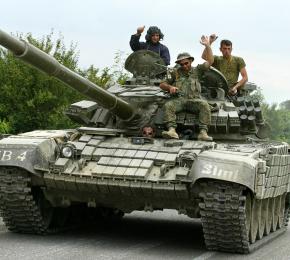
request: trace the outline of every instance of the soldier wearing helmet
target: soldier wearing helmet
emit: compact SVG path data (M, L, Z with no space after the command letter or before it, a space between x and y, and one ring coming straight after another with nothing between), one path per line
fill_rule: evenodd
M164 45L160 43L160 40L162 40L164 36L160 29L156 26L151 26L147 31L147 33L145 37L146 42L140 42L140 37L144 30L145 26L142 26L137 28L137 33L131 36L130 42L130 46L133 51L137 51L143 49L145 49L158 53L160 56L164 61L166 65L170 65L170 56L168 48Z
M208 127L211 121L211 113L209 104L205 100L201 99L201 86L198 77L200 73L209 69L214 60L208 37L202 35L200 43L205 46L205 51L207 55L207 61L204 63L199 65L195 68L191 66L194 59L190 54L185 52L178 55L176 62L180 67L173 71L170 78L160 84L160 88L172 94L178 93L178 96L165 103L164 110L164 119L168 127L168 131L164 131L162 135L167 138L171 138L178 139L179 137L176 131L177 124L176 123L176 113L187 110L194 113L198 113L199 117L199 126L200 132L198 136L198 140L207 141L212 141L212 137L207 135Z

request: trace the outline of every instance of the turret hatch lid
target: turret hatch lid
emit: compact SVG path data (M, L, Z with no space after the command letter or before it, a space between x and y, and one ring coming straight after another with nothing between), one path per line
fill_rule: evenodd
M135 77L138 76L148 76L153 77L156 75L166 72L166 68L167 69L163 60L157 53L147 50L139 50L129 55L125 62L125 69L132 73Z

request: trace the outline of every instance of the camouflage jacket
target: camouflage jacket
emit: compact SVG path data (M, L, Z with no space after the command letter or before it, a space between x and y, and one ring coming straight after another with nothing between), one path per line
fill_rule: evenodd
M192 67L190 71L186 73L180 68L173 70L173 71L170 75L170 77L165 81L169 84L174 86L178 88L178 93L183 97L187 99L191 99L200 98L201 91L201 87L200 83L199 78L201 74L204 71L208 69L204 64L201 64L196 67Z

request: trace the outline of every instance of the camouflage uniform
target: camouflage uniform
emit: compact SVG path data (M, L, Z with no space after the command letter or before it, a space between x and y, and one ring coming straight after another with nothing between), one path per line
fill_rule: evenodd
M168 129L169 127L177 128L176 119L176 113L184 110L195 113L199 113L199 122L200 120L199 128L207 130L207 125L209 125L211 120L211 114L209 105L206 101L202 100L200 95L201 91L200 83L198 78L199 74L203 71L208 69L203 65L199 65L195 68L191 68L188 74L184 72L179 68L171 73L171 78L166 80L167 83L174 86L178 88L178 97L172 99L165 104L164 108L165 112L164 119L167 124Z
M232 55L230 60L227 59L222 56L214 56L214 62L212 66L222 72L225 77L226 78L230 88L234 86L238 81L239 74L241 69L245 67L246 65L244 61L241 57L233 56Z

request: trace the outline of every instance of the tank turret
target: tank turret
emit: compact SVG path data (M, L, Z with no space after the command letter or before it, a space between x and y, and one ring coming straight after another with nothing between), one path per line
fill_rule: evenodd
M14 53L16 57L30 64L49 75L54 77L81 93L89 97L91 101L83 101L72 104L65 113L73 120L90 127L120 128L128 135L140 135L144 128L150 127L156 136L160 136L165 127L163 120L163 105L170 96L162 91L159 87L162 78L166 77L166 73L169 69L165 66L164 62L157 53L145 50L132 53L126 60L125 67L133 76L123 85L113 84L106 90L98 86L62 65L55 59L27 42L19 40L0 30L0 44ZM245 139L245 135L255 135L259 138L266 138L270 129L264 123L258 102L253 103L250 97L240 99L233 102L227 95L228 91L227 81L221 73L213 68L207 72L200 79L202 85L202 95L212 106L212 123L209 130L215 139ZM199 123L196 116L190 113L182 112L176 117L180 133L186 138L195 138Z

